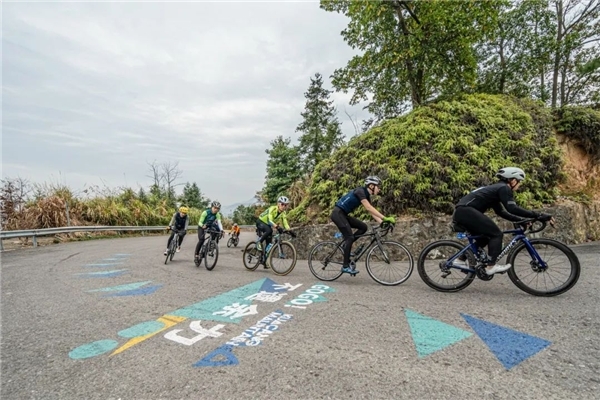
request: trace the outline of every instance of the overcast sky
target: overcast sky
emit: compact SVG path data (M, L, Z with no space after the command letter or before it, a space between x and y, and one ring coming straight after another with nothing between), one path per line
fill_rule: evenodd
M2 177L24 177L33 182L60 182L79 192L89 185L149 187L148 162L178 162L183 174L181 182L196 182L208 197L219 200L225 205L249 199L263 187L267 155L264 151L278 134L297 140L296 126L300 123L310 77L319 72L324 75L327 88L331 88L329 77L336 68L345 66L354 53L339 34L347 25L346 17L319 9L318 2L220 2L185 3L3 3L2 15ZM345 136L353 136L354 128L344 109L358 121L369 117L361 106L349 106L349 94L335 93L334 97Z

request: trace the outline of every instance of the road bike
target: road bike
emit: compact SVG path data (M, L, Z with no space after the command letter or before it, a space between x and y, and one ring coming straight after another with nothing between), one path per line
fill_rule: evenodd
M205 229L205 238L202 246L199 252L198 257L194 260L196 267L199 267L203 260L206 269L210 271L215 267L219 256L219 251L217 239L220 234L221 236L221 231L212 229Z
M382 285L391 286L399 285L409 279L414 267L413 256L404 244L391 240L381 240L394 229L394 224L383 222L380 226L371 226L371 232L355 236L355 240L362 238L371 238L370 242L361 244L351 256L351 261L358 262L364 254L366 269L371 278ZM342 275L344 245L346 241L342 240L337 242L333 241L324 241L316 244L310 251L308 261L309 269L314 276L323 281L334 281ZM351 273L352 277L357 275Z
M289 241L284 241L281 235L290 235L292 238L296 236L294 232L285 230L278 228L277 234L273 235L272 243L265 248L265 245L260 249L256 248L262 233L256 229L257 239L247 244L243 253L243 261L245 268L251 271L256 270L261 263L266 268L271 268L276 275L284 276L289 274L295 267L297 260L297 253L293 244Z
M565 293L577 283L580 275L580 263L575 253L565 244L555 240L544 238L528 238L527 233L538 233L546 228L547 223L531 219L526 219L514 224L514 229L502 232L513 235L512 239L503 249L497 260L507 255L507 263L511 264L511 268L506 271L511 281L520 289L532 295L549 297ZM488 276L484 269L489 263L489 259L483 248L479 248L475 241L482 236L471 236L464 227L455 222L453 228L459 239L467 239L469 243L465 247L464 243L452 240L442 240L433 242L423 249L418 258L418 272L424 282L433 289L443 292L458 292L471 284L476 276L483 281L490 281L496 274ZM453 265L458 259L463 266Z
M169 245L166 256L165 261L165 265L169 262L167 261L172 261L178 247L179 243L179 237L182 236L183 231L178 231L173 227L168 228L174 233L174 235Z
M237 247L237 246L239 243L239 234L232 234L227 243L227 247Z

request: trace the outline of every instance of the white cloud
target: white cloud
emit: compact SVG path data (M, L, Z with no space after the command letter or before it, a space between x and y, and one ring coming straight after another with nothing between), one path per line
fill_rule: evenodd
M317 3L251 2L212 2L208 3L4 3L2 16L3 124L3 176L20 176L41 183L58 174L68 177L68 183L75 189L85 184L149 186L147 162L179 162L184 181L195 181L208 196L227 204L247 199L264 185L266 149L277 135L296 138L295 128L300 122L310 77L319 72L325 77L326 87L333 69L344 66L354 53L338 34L346 25L345 17L320 10ZM357 121L368 117L362 106L348 106L350 94L334 93L334 97L346 137L354 135L354 128L344 111Z

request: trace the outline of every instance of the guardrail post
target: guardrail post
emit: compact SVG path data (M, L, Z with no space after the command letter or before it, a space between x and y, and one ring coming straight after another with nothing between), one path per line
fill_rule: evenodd
M3 242L4 241L0 239L0 251L4 251Z
M37 247L37 238L34 234L32 241L33 243L33 247Z

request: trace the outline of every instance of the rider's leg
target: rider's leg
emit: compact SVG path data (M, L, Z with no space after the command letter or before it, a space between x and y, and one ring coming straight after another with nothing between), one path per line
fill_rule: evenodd
M335 207L331 215L331 219L338 228L342 234L344 238L343 259L343 270L350 269L350 256L352 244L354 241L354 237L351 226L346 213L338 207Z
M179 235L178 233L178 246L177 251L180 251L181 245L186 234L186 231L182 231Z
M259 220L257 223L257 226L260 232L262 232L262 235L259 241L263 246L264 249L267 244L271 243L271 238L273 231L271 227L265 223Z
M501 252L502 248L502 232L493 220L472 207L458 207L455 212L455 221L464 226L473 235L483 235L489 238L488 253L490 261L487 267L486 272L491 275L497 272L501 272L510 269L510 264L502 265L497 263L497 258Z
M195 256L196 258L199 254L199 253L204 241L205 232L203 228L202 227L198 227L198 242L195 249Z
M175 233L171 230L171 232L168 240L167 247L164 253L164 255L167 255L171 242L173 239Z

